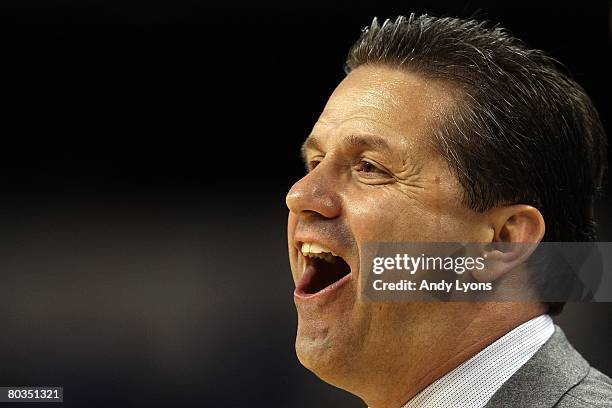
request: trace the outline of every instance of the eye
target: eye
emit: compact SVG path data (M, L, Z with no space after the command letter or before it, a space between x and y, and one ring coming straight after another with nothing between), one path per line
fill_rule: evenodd
M313 170L313 169L322 161L318 159L314 159L309 161L308 161L306 165L306 171L309 172Z
M389 177L389 174L387 172L376 165L366 160L362 160L355 166L355 170L362 174L364 177L375 178L385 177Z

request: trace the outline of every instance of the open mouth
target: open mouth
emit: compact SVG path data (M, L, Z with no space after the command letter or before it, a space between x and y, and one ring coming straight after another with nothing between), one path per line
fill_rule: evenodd
M317 243L303 243L301 251L305 261L305 265L303 274L297 289L297 292L302 295L313 295L331 287L342 280L349 275L351 271L349 266L343 258L339 256L329 249Z

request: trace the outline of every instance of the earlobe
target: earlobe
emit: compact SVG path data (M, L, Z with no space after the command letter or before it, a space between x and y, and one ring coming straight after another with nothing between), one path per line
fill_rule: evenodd
M475 279L481 282L493 282L523 264L535 250L545 234L545 224L544 219L539 210L534 207L526 205L513 205L494 209L491 214L492 225L494 230L494 236L493 240L485 252L487 267L481 271L475 271L473 275Z

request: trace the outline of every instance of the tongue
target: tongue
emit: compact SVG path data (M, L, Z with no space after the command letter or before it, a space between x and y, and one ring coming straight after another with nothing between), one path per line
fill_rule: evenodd
M305 292L309 294L314 294L331 285L350 273L350 269L347 263L339 257L335 257L334 262L330 262L320 259L313 259L311 265L314 269L314 272L310 280L304 289Z

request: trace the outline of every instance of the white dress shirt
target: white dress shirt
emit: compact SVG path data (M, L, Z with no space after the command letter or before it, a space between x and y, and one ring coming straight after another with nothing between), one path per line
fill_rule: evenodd
M528 321L517 327L451 371L428 386L401 408L482 408L501 386L522 366L526 363L551 336L554 331L554 325L549 315L545 314Z

